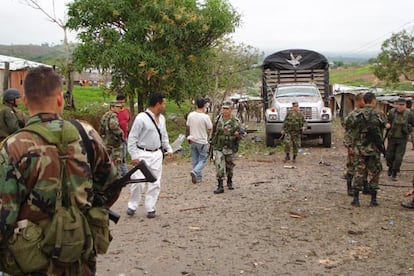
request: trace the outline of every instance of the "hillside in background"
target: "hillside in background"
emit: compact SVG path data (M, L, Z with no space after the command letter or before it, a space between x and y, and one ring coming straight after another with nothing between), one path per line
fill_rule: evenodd
M47 64L52 65L57 64L65 59L65 53L64 46L62 45L49 46L47 43L42 45L0 45L0 55L4 55L11 56L38 62Z
M0 55L5 55L17 57L43 63L50 64L55 64L57 60L62 60L65 58L64 45L52 45L44 44L42 45L0 45ZM346 64L364 64L368 63L368 59L374 58L379 54L374 52L366 53L350 53L328 52L324 52L321 54L325 55L330 62L338 61L342 62ZM264 55L266 56L278 51L278 50L268 50L264 50ZM71 47L72 49L76 46L72 43Z

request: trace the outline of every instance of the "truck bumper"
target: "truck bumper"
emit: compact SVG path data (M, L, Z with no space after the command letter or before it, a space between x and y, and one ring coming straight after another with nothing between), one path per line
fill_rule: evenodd
M307 124L307 128L304 132L303 134L306 135L314 135L331 133L332 131L332 123L330 122L308 122ZM283 123L284 122L266 122L266 134L271 134L275 136L280 136Z

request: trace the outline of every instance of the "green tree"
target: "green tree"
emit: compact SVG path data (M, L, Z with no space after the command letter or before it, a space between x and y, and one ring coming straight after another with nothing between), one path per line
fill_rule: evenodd
M242 93L246 93L248 88L254 86L260 78L260 72L257 68L259 60L263 53L260 53L258 49L242 44L238 45L228 39L221 39L212 50L208 59L205 64L205 72L208 91L207 95L211 98L214 106L221 103L231 92L236 91Z
M394 34L388 39L384 41L381 48L381 52L377 57L374 66L374 73L380 80L384 80L387 85L399 83L401 78L410 81L414 81L414 35L413 31L402 30L401 32Z
M148 93L155 91L161 91L178 102L186 98L191 92L191 88L202 81L205 77L198 71L204 63L210 49L218 39L232 32L239 23L239 15L226 0L206 0L201 4L195 0L76 0L69 4L69 17L67 26L79 32L80 45L75 50L74 55L77 68L90 67L100 68L102 71L111 70L114 86L122 85L126 92L137 97L139 111L143 110Z

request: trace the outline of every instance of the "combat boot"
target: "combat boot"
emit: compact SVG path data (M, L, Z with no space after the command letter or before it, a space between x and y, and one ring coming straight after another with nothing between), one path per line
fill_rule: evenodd
M296 160L297 155L293 155L293 160L291 161L295 162Z
M414 209L414 199L411 201L406 203L402 202L401 205L401 206L405 208Z
M392 181L397 181L397 171L396 170L392 170L392 172L391 177Z
M224 192L223 183L223 179L218 179L218 184L217 188L214 192L214 194L219 194Z
M227 186L229 190L233 190L234 189L232 179L232 177L227 177Z
M288 153L287 152L284 160L285 162L290 160L290 154Z
M348 196L353 196L352 182L353 176L354 175L348 174L346 175L347 185L347 190Z
M392 170L393 172L392 167L389 167L388 170L388 176L391 176L392 174Z
M370 186L369 185L367 180L364 180L363 184L363 188L362 193L365 195L371 194Z
M358 207L360 206L359 197L359 191L358 189L354 189L353 192L353 201L351 203L352 206Z
M371 193L371 197L370 206L378 206L377 197L377 190L372 190Z

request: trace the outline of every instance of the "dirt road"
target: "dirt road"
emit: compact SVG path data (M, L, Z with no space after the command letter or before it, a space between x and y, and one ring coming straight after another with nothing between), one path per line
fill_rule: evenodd
M125 189L113 209L123 215L118 224L111 226L114 239L107 254L99 257L98 275L249 275L414 275L413 223L414 211L401 208L399 202L409 200L403 196L410 188L413 171L414 153L409 143L399 181L393 183L384 171L381 177L381 189L378 196L379 207L369 207L369 196L361 196L361 207L357 208L350 205L351 199L346 193L345 180L341 179L343 172L346 154L341 142L341 131L336 131L332 148L328 149L318 145L318 141L305 142L294 169L284 168L283 153L274 148L259 151L248 156L240 155L236 161L235 190L218 195L213 194L216 184L213 164L208 164L204 172L204 181L200 184L192 184L189 173L191 168L190 161L183 159L165 163L161 194L157 206L157 218L147 220L142 206L134 217L129 218L125 213L129 189Z

